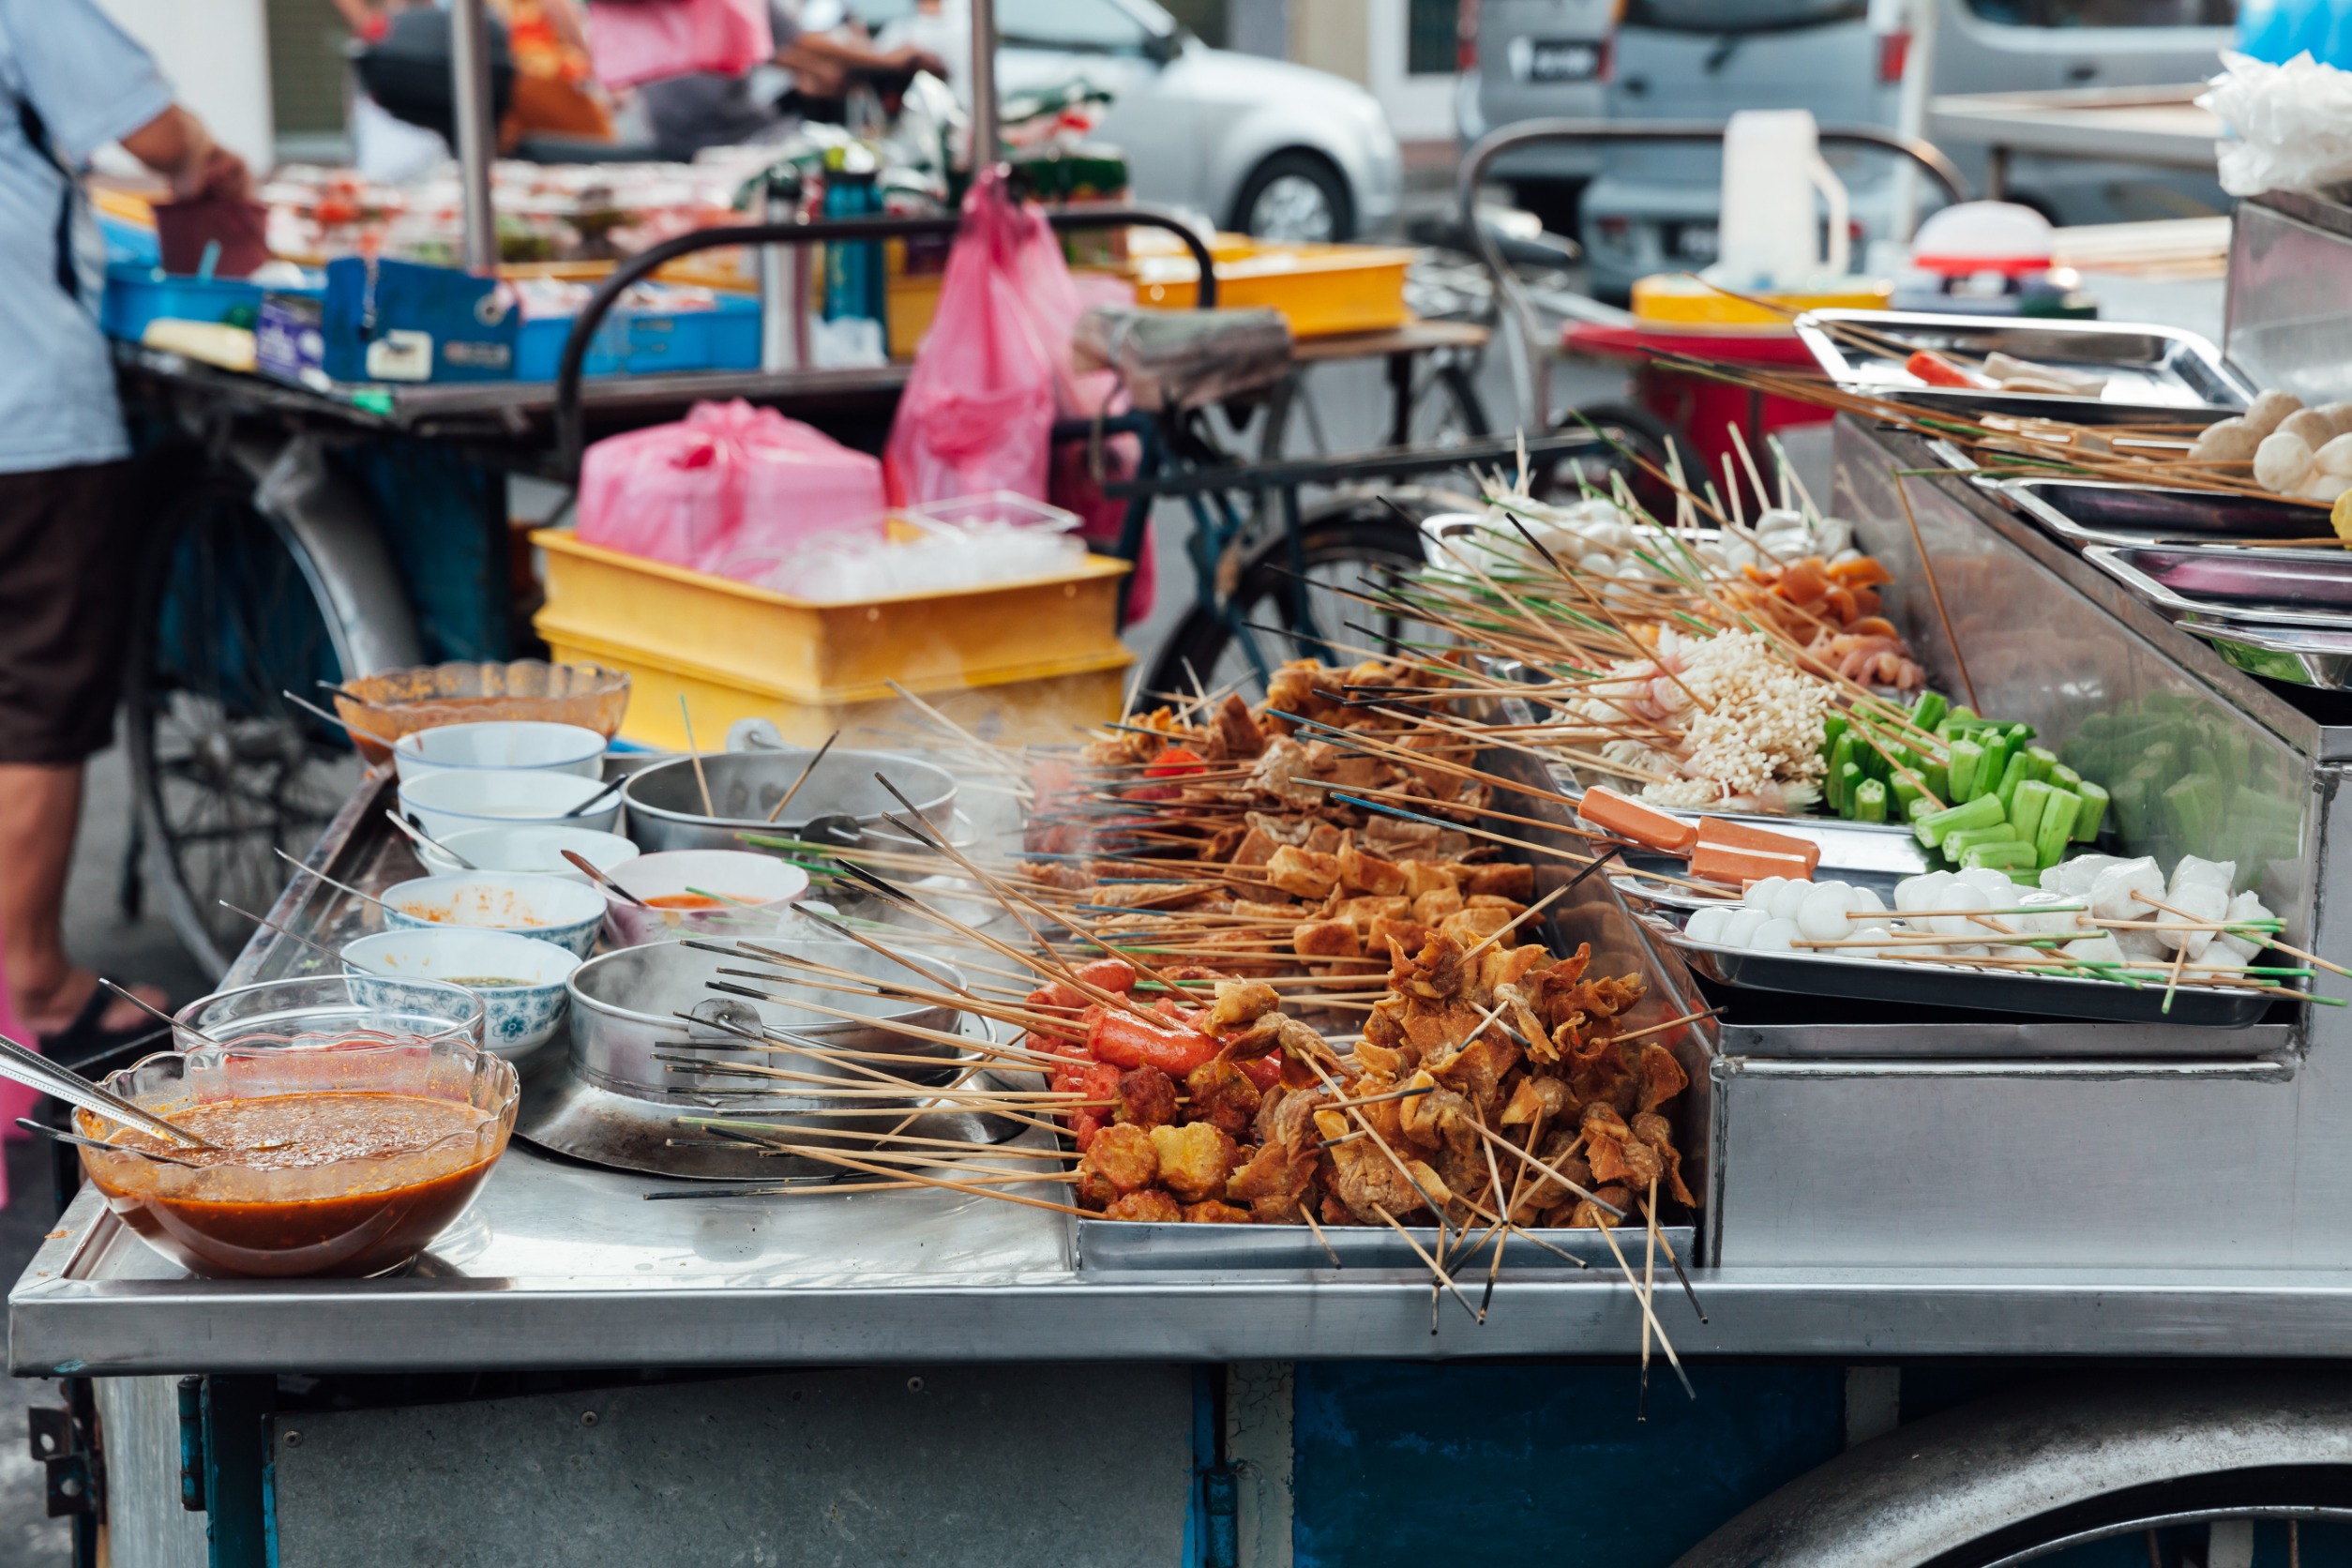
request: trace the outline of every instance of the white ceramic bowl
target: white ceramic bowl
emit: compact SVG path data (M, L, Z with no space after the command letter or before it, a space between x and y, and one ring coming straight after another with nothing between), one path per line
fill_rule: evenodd
M622 806L619 791L576 819L564 816L605 788L598 780L564 773L501 769L451 769L400 781L398 792L400 809L432 837L444 838L469 829L530 823L583 827L599 832L614 832Z
M631 946L697 935L716 937L762 935L774 932L787 909L806 893L809 882L804 869L771 855L741 851L698 850L643 854L612 872L614 882L641 899L691 898L699 892L738 901L715 908L649 911L631 904L606 890L600 890L608 907L608 927L616 946Z
M398 774L403 782L439 771L497 769L566 773L599 779L607 741L598 731L573 725L535 721L486 721L450 725L412 731L400 737L393 747Z
M387 929L398 930L457 927L512 931L557 944L582 957L592 949L605 912L605 896L581 883L547 876L500 872L471 872L415 879L395 884L383 894Z
M504 931L436 928L388 930L355 940L341 950L354 997L386 1006L400 1000L403 979L421 978L463 986L482 999L486 1013L484 1047L511 1061L522 1061L550 1041L568 1005L567 978L580 961L580 956L551 942Z
M607 873L637 858L641 852L633 842L620 835L567 826L528 825L512 827L469 829L442 841L477 869L553 876L586 884L589 879L558 852L568 849ZM457 874L468 868L420 844L412 846L430 873Z

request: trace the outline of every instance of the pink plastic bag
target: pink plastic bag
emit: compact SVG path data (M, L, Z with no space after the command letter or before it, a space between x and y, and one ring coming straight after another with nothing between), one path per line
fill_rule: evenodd
M620 88L653 80L701 71L736 77L772 56L776 50L765 0L591 0L588 28L593 72L605 86Z
M919 348L899 404L886 452L892 495L901 503L921 503L1003 490L1042 501L1047 495L1048 434L1061 400L1075 393L1068 347L1079 307L1059 248L1042 215L1012 202L1000 173L983 173L964 201L962 224L948 260L933 325Z
M784 554L831 534L876 530L884 508L881 462L870 456L848 449L812 428L738 400L724 404L698 403L683 421L609 437L588 447L582 462L578 531L580 541L704 571L715 571L736 553Z

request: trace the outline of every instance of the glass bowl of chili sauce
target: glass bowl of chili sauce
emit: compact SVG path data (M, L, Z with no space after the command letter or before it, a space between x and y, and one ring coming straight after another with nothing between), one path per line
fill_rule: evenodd
M507 1145L520 1102L519 1081L512 1064L460 1039L397 1040L360 1036L297 1048L233 1043L152 1056L106 1078L107 1088L216 1145L212 1150L188 1149L88 1111L76 1112L76 1130L121 1150L80 1149L85 1172L119 1220L153 1248L200 1276L374 1276L406 1266L463 1212Z

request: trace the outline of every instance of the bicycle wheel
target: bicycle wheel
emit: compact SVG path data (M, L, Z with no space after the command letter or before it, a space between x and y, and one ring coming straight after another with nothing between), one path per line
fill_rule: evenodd
M1146 689L1172 695L1229 686L1253 701L1264 694L1266 674L1287 660L1312 656L1345 665L1365 656L1364 649L1389 650L1407 633L1404 622L1348 595L1372 592L1424 563L1418 519L1440 509L1437 503L1410 490L1389 498L1350 494L1311 509L1302 518L1295 550L1287 533L1261 540L1242 561L1230 595L1214 610L1197 605L1178 623L1151 666Z
M1480 361L1472 352L1448 349L1414 355L1410 367L1410 383L1403 391L1407 406L1403 445L1416 449L1455 445L1489 435L1492 430L1475 382ZM1263 422L1256 433L1258 460L1274 461L1288 458L1326 457L1337 451L1397 445L1394 415L1397 390L1392 382L1384 398L1371 400L1381 407L1381 429L1332 431L1304 368L1295 371L1266 401Z
M172 925L191 957L216 975L225 971L252 927L219 905L223 899L260 913L268 910L285 878L272 848L301 854L331 818L360 776L359 761L339 734L289 708L280 691L309 692L317 679L345 679L323 602L298 544L252 508L250 482L215 472L199 477L163 520L143 568L126 679L126 743L141 815Z

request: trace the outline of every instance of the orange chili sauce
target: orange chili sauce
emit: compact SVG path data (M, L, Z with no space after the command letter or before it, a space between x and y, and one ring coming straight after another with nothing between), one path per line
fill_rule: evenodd
M446 1158L465 1161L452 1169L420 1158L420 1179L367 1191L268 1200L219 1201L162 1191L190 1174L164 1166L159 1177L124 1184L119 1156L85 1156L85 1168L117 1216L138 1235L199 1274L242 1276L362 1276L384 1272L415 1256L462 1211L494 1162L470 1137L497 1114L465 1103L391 1093L326 1092L216 1102L171 1111L173 1122L222 1147L216 1151L170 1151L207 1166L294 1173L347 1160L417 1156L446 1138L455 1142ZM113 1140L131 1146L168 1147L160 1140L126 1127ZM354 1183L368 1179L364 1168L350 1173Z
M668 911L706 911L726 907L720 899L701 895L686 894L671 894L648 897L642 901L654 909Z

